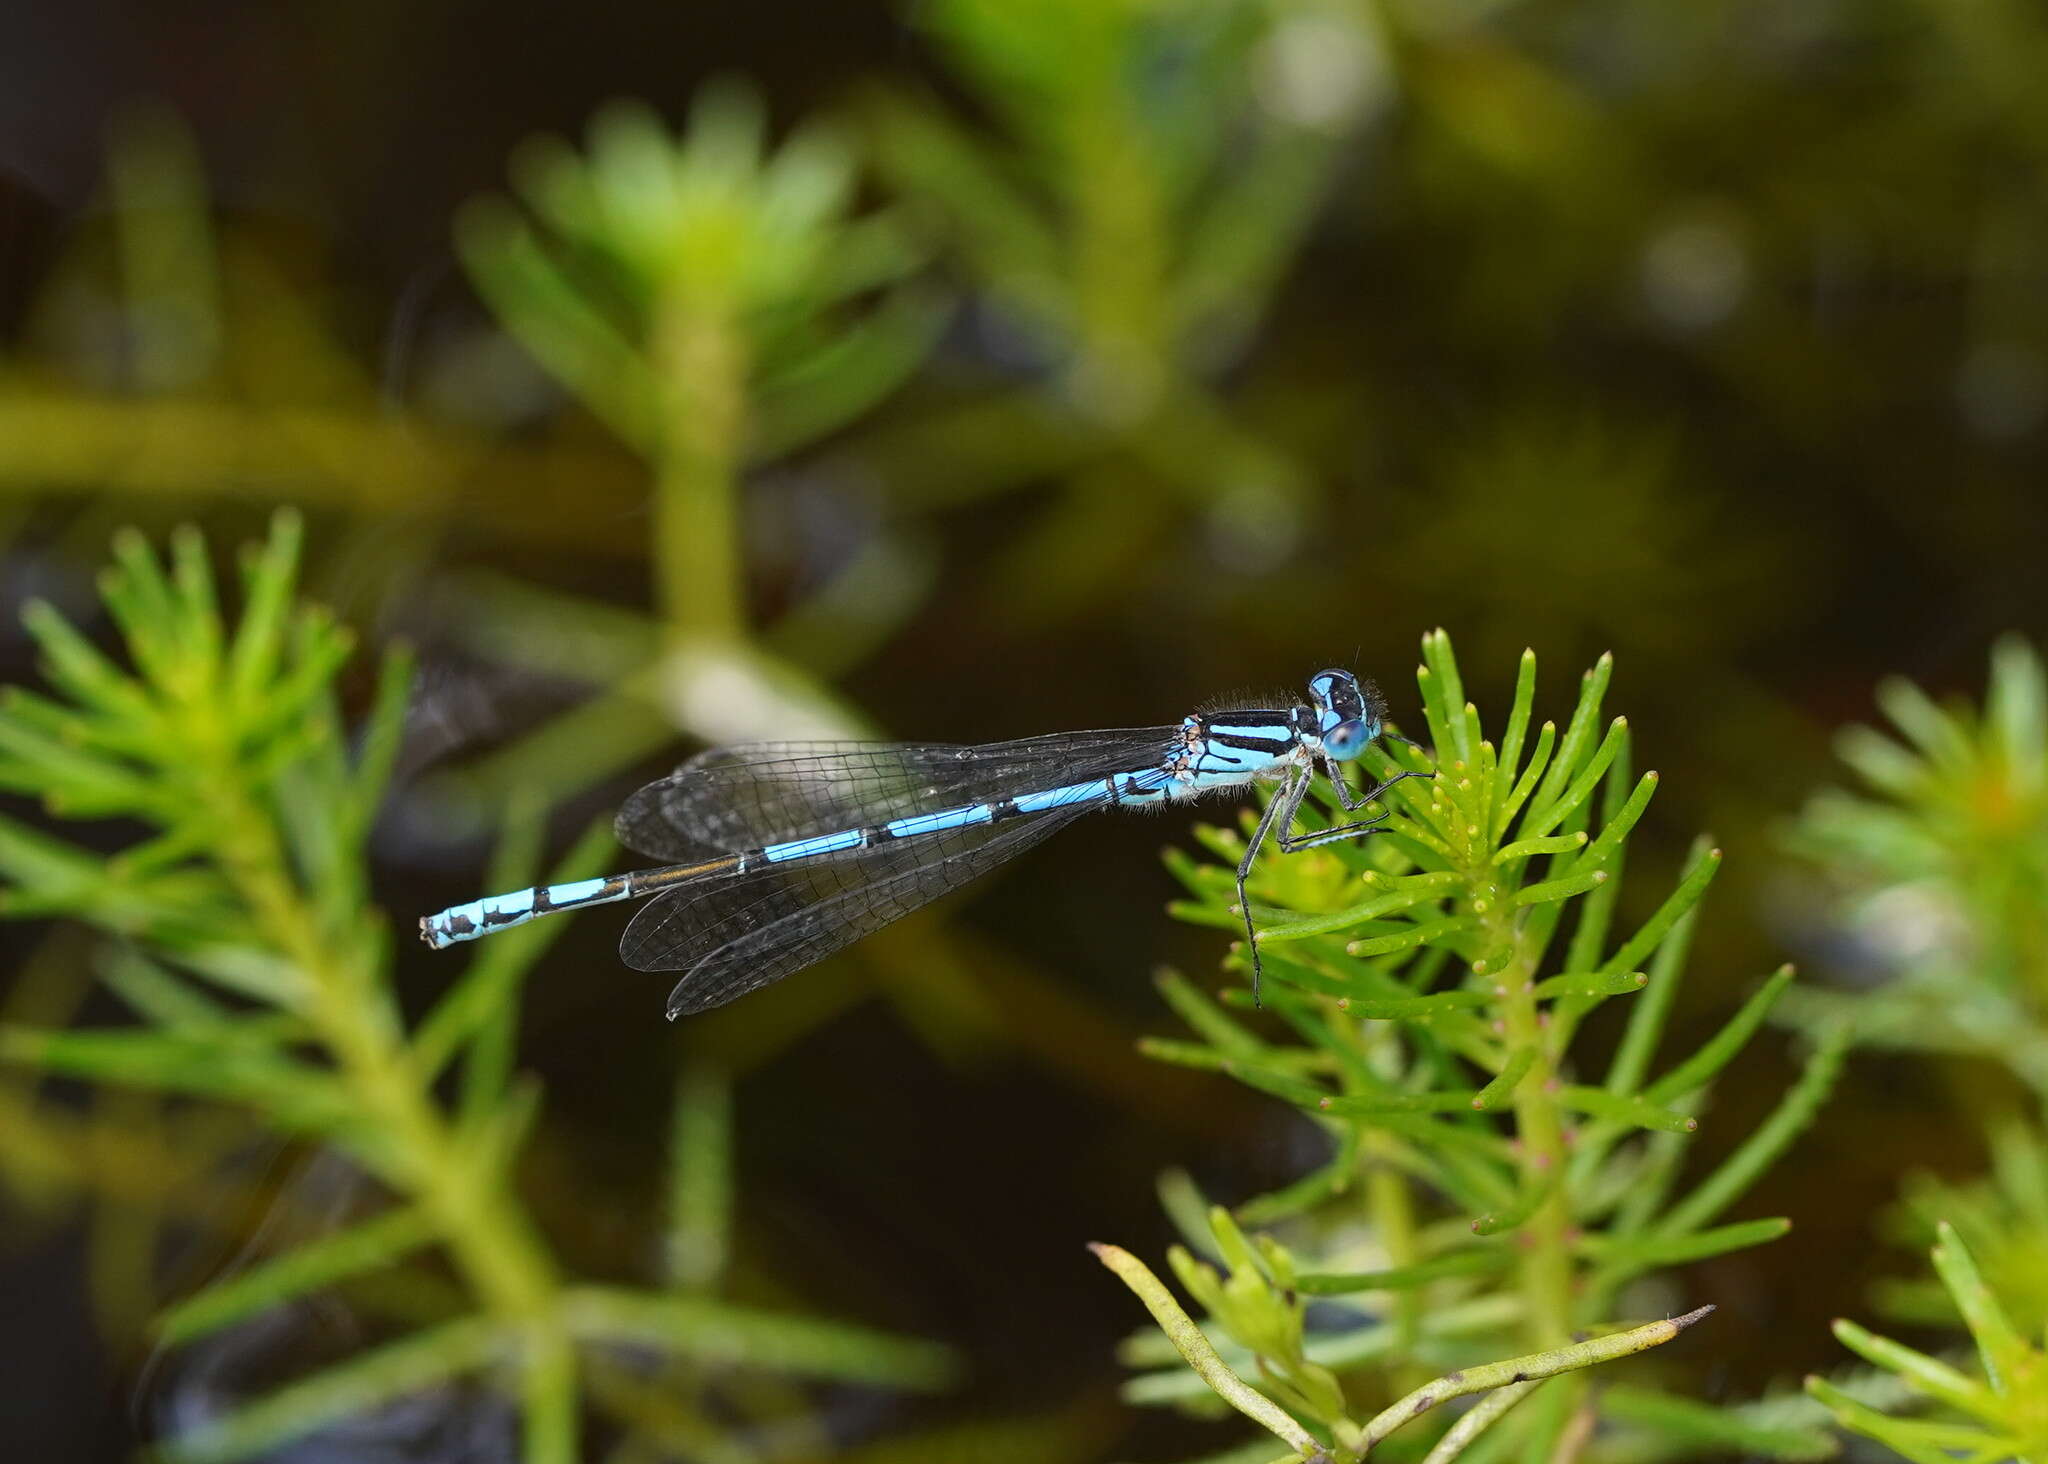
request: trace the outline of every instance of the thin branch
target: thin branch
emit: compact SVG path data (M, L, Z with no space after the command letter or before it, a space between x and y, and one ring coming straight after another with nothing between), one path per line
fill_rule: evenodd
M1504 1385L1467 1411L1443 1436L1424 1459L1423 1464L1450 1464L1484 1432L1540 1385L1540 1379Z
M1298 1421L1239 1377L1223 1361L1205 1335L1159 1279L1141 1261L1120 1247L1092 1242L1089 1249L1136 1294L1188 1364L1217 1395L1288 1443L1306 1464L1330 1464L1329 1452Z
M1667 1342L1716 1309L1710 1304L1678 1317L1547 1351L1450 1373L1419 1388L1381 1412L1365 1428L1365 1444L1368 1451L1408 1421L1450 1399L1495 1388L1544 1379L1557 1374L1631 1355Z

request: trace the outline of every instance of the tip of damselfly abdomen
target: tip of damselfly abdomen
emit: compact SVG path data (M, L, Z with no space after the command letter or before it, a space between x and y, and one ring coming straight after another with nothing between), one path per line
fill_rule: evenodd
M448 908L420 920L421 939L436 950L525 924L539 917L582 906L633 898L638 892L634 876L622 875L564 882L491 896Z
M437 951L524 923L533 917L532 891L521 891L517 895L489 897L449 908L421 920L421 939Z

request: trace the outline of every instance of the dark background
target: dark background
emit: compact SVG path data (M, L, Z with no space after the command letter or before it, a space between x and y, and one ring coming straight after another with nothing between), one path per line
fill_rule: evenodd
M1376 676L1410 725L1417 635L1449 627L1477 702L1497 719L1525 643L1542 658L1539 714L1565 714L1581 667L1611 648L1640 763L1664 772L1630 902L1645 908L1697 830L1710 829L1731 856L1703 924L1675 1038L1709 1027L1778 960L1828 963L1783 883L1782 824L1834 772L1829 733L1870 715L1873 684L1899 671L1939 692L1976 691L1996 632L2048 630L2042 478L2048 387L2048 98L2012 81L2048 43L2020 8L1985 8L2010 33L1962 35L1928 3L1710 4L1676 12L1552 1L1476 8L1469 49L1570 83L1572 129L1534 138L1519 172L1453 82L1456 44L1418 45L1392 104L1348 143L1317 226L1221 389L1314 483L1305 530L1247 568L1172 514L1107 589L1061 610L991 599L986 570L1056 490L1044 482L923 517L943 567L927 604L839 689L891 733L968 741L1074 726L1159 723L1239 686L1286 688L1333 662ZM1136 1058L1131 1038L1170 1027L1145 978L1162 959L1208 974L1221 942L1167 921L1158 845L1187 838L1177 818L1096 820L1003 874L952 918L1032 976L993 984L989 1012L936 1041L873 999L779 1041L806 999L780 992L735 1009L706 1037L659 1021L657 984L610 962L616 920L583 918L530 985L525 1058L548 1082L550 1151L576 1155L534 1198L576 1266L630 1272L679 1050L726 1041L769 1054L739 1086L740 1221L751 1261L811 1307L956 1342L974 1365L970 1386L915 1417L1058 1413L1120 1456L1165 1457L1203 1435L1117 1410L1110 1346L1140 1315L1081 1247L1108 1238L1155 1258L1167 1242L1152 1176L1178 1163L1223 1199L1281 1182L1305 1163L1304 1134L1264 1100ZM163 102L194 129L222 217L310 295L342 348L393 405L412 400L436 342L484 328L447 241L462 200L499 187L510 148L540 129L575 137L602 100L638 95L675 119L707 76L752 75L783 125L884 78L954 89L925 38L890 5L122 5L12 6L0 52L0 291L20 351L35 351L33 303L96 223L108 116L140 97ZM1684 1293L1724 1310L1691 1344L1703 1397L1741 1398L1839 1358L1824 1324L1901 1261L1870 1229L1906 1167L1976 1168L1924 1073L1864 1057L1819 1127L1740 1212L1797 1217L1787 1241L1693 1270ZM423 641L429 686L469 688L463 747L423 746L413 775L532 724L575 689L489 674L435 639L436 567L479 563L578 594L638 604L645 588L631 508L572 546L468 539L461 514L494 511L482 484L400 585L360 571L376 512L313 505L314 585L372 635L398 627ZM129 1440L140 1354L94 1332L77 1225L8 1248L0 1315L0 1429L24 1459L116 1458ZM196 518L222 538L247 537L281 491L122 497L20 475L8 480L6 597L83 591L110 524ZM751 531L763 540L860 483L865 438L966 393L993 368L970 307L918 379L867 423L763 478ZM381 896L401 919L477 892L479 847L436 837L401 806L382 842ZM1766 1108L1794 1071L1782 1035L1767 1034L1724 1084L1702 1163ZM1740 276L1727 302L1659 311L1655 264L1694 249ZM563 834L617 802L656 761L567 804ZM852 1436L898 1424L893 1404L834 1402ZM423 998L446 977L408 951L403 978ZM32 675L20 636L3 633L9 680ZM755 587L764 604L781 592L772 554ZM634 466L610 466L629 504Z

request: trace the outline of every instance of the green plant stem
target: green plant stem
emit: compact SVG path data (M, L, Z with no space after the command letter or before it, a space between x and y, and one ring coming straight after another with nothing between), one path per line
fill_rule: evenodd
M1374 1447L1411 1419L1453 1398L1502 1387L1537 1381L1644 1351L1672 1340L1681 1332L1714 1311L1711 1304L1678 1317L1504 1361L1466 1368L1446 1375L1408 1394L1375 1416L1364 1428L1365 1448Z
M1094 80L1092 101L1073 122L1078 220L1074 236L1076 296L1080 317L1083 408L1131 423L1152 415L1164 386L1167 324L1165 240L1157 163L1143 143L1144 124L1135 114L1121 78L1112 70Z
M1542 1014L1535 983L1542 948L1518 916L1515 878L1504 878L1490 840L1480 836L1489 826L1490 809L1469 806L1477 793L1465 760L1453 761L1435 796L1452 804L1454 820L1466 824L1467 836L1452 851L1468 890L1464 905L1476 925L1474 973L1494 987L1494 1012L1501 1041L1501 1073L1527 1065L1512 1091L1521 1202L1475 1221L1474 1230L1482 1235L1512 1225L1520 1256L1518 1272L1526 1335L1534 1348L1547 1351L1567 1346L1573 1334L1573 1263L1568 1187L1559 1182L1566 1159L1564 1115L1558 1103L1555 1036ZM1545 1418L1565 1418L1584 1391L1580 1379L1560 1381ZM1537 1446L1539 1454L1549 1448L1547 1436Z
M1375 1232L1385 1250L1391 1267L1407 1267L1420 1259L1410 1181L1385 1158L1392 1145L1381 1129L1369 1128L1361 1145L1363 1160L1368 1166L1367 1195ZM1407 1287L1391 1297L1391 1320L1398 1340L1393 1355L1404 1360L1397 1384L1414 1381L1404 1374L1420 1371L1413 1359L1421 1334L1424 1294L1421 1288Z
M395 1187L419 1197L454 1260L504 1334L523 1343L527 1462L534 1464L568 1464L577 1456L574 1353L559 1313L559 1283L552 1261L523 1214L503 1197L496 1172L480 1168L440 1111L406 1051L397 1020L376 983L369 931L324 928L312 903L302 898L288 875L290 864L270 817L242 783L230 750L224 748L211 775L223 813L223 862L268 942L306 974L313 995L307 1017L334 1057L339 1071L386 1146L373 1160Z
M1424 1459L1424 1464L1448 1464L1462 1454L1477 1438L1517 1405L1540 1384L1535 1380L1501 1386L1490 1396L1468 1410L1443 1436Z
M1525 1189L1548 1187L1549 1192L1531 1213L1519 1236L1523 1249L1520 1273L1530 1338L1538 1347L1549 1348L1568 1342L1572 1329L1570 1219L1566 1187L1553 1182L1565 1161L1564 1120L1555 1096L1555 1058L1534 991L1536 957L1518 927L1506 888L1496 882L1490 864L1468 870L1479 916L1482 951L1510 953L1502 967L1482 973L1504 991L1495 1008L1503 1024L1505 1051L1535 1053L1529 1072L1514 1088L1513 1105Z
M657 521L654 551L657 597L671 631L694 641L739 641L745 622L738 493L746 419L748 356L744 334L730 310L694 298L670 302L657 316L651 352L664 406L656 459Z

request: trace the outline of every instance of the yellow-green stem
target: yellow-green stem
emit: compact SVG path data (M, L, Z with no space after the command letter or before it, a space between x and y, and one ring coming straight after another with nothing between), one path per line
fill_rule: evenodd
M390 1146L382 1178L425 1204L448 1251L481 1302L511 1336L523 1338L528 1400L543 1390L554 1406L529 1406L526 1460L569 1464L576 1456L574 1397L574 1350L558 1313L559 1282L551 1259L522 1212L503 1195L496 1175L479 1172L409 1060L394 1014L374 981L368 950L351 932L326 929L289 879L287 858L269 815L241 788L233 761L224 758L214 785L228 806L223 861L267 940L305 974L313 996L307 1016L334 1057L338 1070Z
M1122 78L1114 73L1098 78L1097 95L1073 123L1078 217L1074 236L1076 293L1080 314L1082 375L1076 384L1083 408L1120 423L1139 423L1155 410L1166 376L1169 349L1166 290L1166 230L1156 162L1142 142L1143 126L1121 91Z
M729 311L694 300L673 302L659 314L652 351L662 405L656 475L655 578L659 605L671 632L693 640L738 640L745 624L743 564L738 497L746 414L747 350L742 330Z
M1422 1413L1458 1397L1550 1378L1641 1352L1666 1343L1716 1309L1709 1304L1681 1316L1515 1358L1462 1368L1428 1383L1389 1406L1364 1426L1364 1442L1368 1450Z
M1407 1267L1420 1259L1410 1181L1386 1156L1393 1146L1388 1135L1376 1128L1368 1128L1361 1142L1361 1163L1365 1166L1368 1207L1391 1268ZM1421 1289L1410 1287L1396 1292L1392 1298L1392 1314L1397 1340L1393 1356L1400 1360L1392 1378L1397 1387L1412 1387L1425 1375L1415 1358L1423 1314ZM1358 1025L1369 1029L1388 1025L1361 1021Z
M1504 1051L1534 1051L1535 1063L1516 1088L1513 1102L1524 1186L1553 1186L1515 1237L1522 1248L1520 1274L1530 1339L1540 1349L1568 1343L1573 1329L1568 1199L1561 1185L1553 1184L1566 1159L1563 1115L1552 1093L1555 1057L1534 992L1534 964L1517 927L1509 891L1494 884L1492 870L1474 871L1474 887L1486 904L1481 914L1482 948L1499 967L1483 973L1502 993L1495 1008L1502 1024Z

